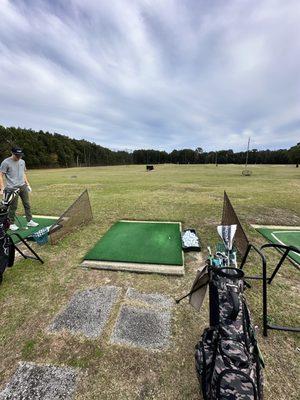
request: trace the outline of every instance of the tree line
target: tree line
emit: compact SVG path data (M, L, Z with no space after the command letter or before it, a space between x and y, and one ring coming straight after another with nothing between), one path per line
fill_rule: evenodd
M2 160L10 155L10 151L13 146L19 146L24 150L26 163L29 168L46 168L84 166L119 165L122 164L157 164L168 163L191 164L205 164L209 163L224 164L228 163L239 164L245 163L246 157L246 152L235 152L231 149L225 150L206 152L200 147L193 149L188 149L174 150L169 153L165 151L146 149L134 150L133 152L123 151L114 151L83 139L79 140L70 138L64 135L29 129L10 127L5 127L0 125L0 160ZM269 150L263 150L253 149L249 151L248 160L248 164L296 164L300 163L300 142L289 149Z

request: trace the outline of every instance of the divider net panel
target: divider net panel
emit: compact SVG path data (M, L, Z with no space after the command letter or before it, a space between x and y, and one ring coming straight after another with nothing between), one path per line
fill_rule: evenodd
M93 218L91 206L87 189L73 202L73 203L62 215L55 224L51 228L49 232L49 237L52 245L56 243L63 237L81 225L88 224Z
M237 224L237 229L234 241L237 249L242 257L244 256L248 247L249 243L247 236L235 211L225 190L224 195L223 209L222 220L221 225L230 225Z

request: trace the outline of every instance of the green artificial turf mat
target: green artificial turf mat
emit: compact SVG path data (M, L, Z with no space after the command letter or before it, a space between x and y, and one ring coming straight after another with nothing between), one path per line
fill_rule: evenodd
M39 226L35 227L28 227L28 229L26 229L27 225L27 221L25 217L21 217L19 216L15 221L16 225L20 227L17 231L13 231L9 230L8 233L12 235L11 237L12 237L14 243L18 243L20 241L16 235L13 235L13 233L17 233L24 239L28 238L30 236L34 233L45 227L47 227L52 225L59 219L57 218L50 217L44 216L33 216L33 220L38 223L39 223Z
M183 261L181 243L180 223L150 222L118 221L107 232L86 255L84 259L90 260L136 263L174 265L183 265Z
M255 229L269 241L269 242L277 244L292 245L296 247L300 248L300 228L295 228L291 227L289 228L285 227L283 228L277 227L279 228L273 228L261 227ZM300 265L300 255L290 251L289 256L290 258Z

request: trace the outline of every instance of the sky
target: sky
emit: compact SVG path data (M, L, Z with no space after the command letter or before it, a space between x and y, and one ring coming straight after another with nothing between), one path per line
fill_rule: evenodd
M0 124L60 133L79 139L83 138L109 148L122 149L152 148L170 151L174 149L202 147L206 151L221 149L245 150L249 136L252 148L265 149L289 148L300 141L300 0L67 0L0 0Z

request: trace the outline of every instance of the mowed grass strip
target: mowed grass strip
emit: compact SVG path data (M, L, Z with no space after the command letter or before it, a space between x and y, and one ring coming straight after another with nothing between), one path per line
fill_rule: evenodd
M105 285L121 287L124 296L129 286L142 293L160 293L176 299L189 290L197 269L201 266L194 255L186 255L186 275L180 278L167 276L106 271L84 270L77 266L95 242L95 232L101 236L118 220L127 219L171 221L182 221L182 229L194 227L199 234L204 250L207 245L214 246L218 240L216 226L221 221L223 194L225 188L238 213L250 240L258 246L267 241L249 224L300 226L300 171L293 166L252 166L252 177L242 177L243 166L225 165L158 165L153 173L146 173L144 165L72 169L38 170L27 171L33 190L31 200L34 213L42 215L60 215L78 196L84 188L88 188L94 215L94 222L77 230L54 246L46 245L38 248L40 256L45 260L45 265L29 260L18 261L12 269L6 270L0 292L0 380L2 388L15 370L18 361L31 361L36 363L62 365L83 368L86 374L78 384L76 400L98 399L129 400L200 400L194 364L194 347L208 321L208 298L199 314L185 302L172 308L170 345L166 351L153 353L136 348L127 348L109 343L122 304L121 300L115 306L100 339L95 340L78 338L73 335L47 335L47 327L76 292ZM252 282L252 288L245 293L254 322L258 327L258 340L266 362L265 377L265 398L275 400L298 400L299 358L299 335L283 332L270 332L267 340L261 336L262 316L261 282ZM295 267L287 263L282 268L273 283L268 286L270 317L273 323L298 326L300 279ZM244 269L247 274L261 274L259 260L254 254ZM271 250L267 252L269 273L273 270L280 254Z
M181 245L180 224L178 223L148 222L120 221L115 223L86 255L84 260L94 260L138 263L176 265L182 265L183 261Z

